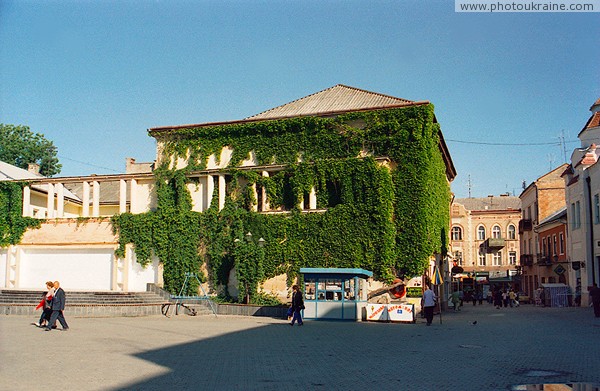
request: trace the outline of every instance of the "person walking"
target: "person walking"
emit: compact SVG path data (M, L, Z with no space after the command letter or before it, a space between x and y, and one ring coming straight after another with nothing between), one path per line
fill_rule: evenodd
M427 322L427 326L431 325L433 319L433 315L436 298L434 293L427 284L425 286L425 290L423 294L423 308L425 317Z
M600 289L595 282L592 287L589 292L589 293L594 310L594 314L596 318L600 317Z
M46 326L45 331L51 331L57 320L60 322L63 331L67 331L69 327L64 317L63 313L65 306L66 296L64 290L60 286L59 281L54 281L54 287L55 291L51 303L52 314Z
M298 285L293 285L292 290L293 288L292 299L292 306L293 316L291 321L290 326L293 326L296 321L298 322L298 326L302 326L303 322L302 317L300 311L305 308L303 300L302 293L300 290Z
M510 289L509 294L508 292L509 304L511 308L516 304L516 295L513 289Z
M54 283L51 281L47 281L46 284L47 292L43 296L41 301L36 308L36 310L42 308L42 313L37 323L33 323L38 327L46 327L46 322L49 321L52 312L51 307L51 302L55 291L54 287Z
M493 295L494 299L494 304L496 308L496 309L500 309L502 306L503 297L502 296L502 292L500 288L496 288Z
M456 312L460 310L459 303L460 305L460 300L458 291L454 291L451 295L451 301L453 305L455 313Z

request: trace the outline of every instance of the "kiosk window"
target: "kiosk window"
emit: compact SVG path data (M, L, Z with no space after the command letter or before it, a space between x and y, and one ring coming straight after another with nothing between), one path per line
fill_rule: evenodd
M353 301L356 299L355 294L355 283L354 279L349 279L344 281L344 296L345 300L348 300Z
M308 279L310 280L305 280L305 290L304 288L305 296L306 300L314 300L315 298L315 290L316 288L314 279Z

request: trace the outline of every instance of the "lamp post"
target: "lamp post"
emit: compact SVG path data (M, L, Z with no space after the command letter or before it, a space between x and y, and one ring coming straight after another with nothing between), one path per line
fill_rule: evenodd
M263 248L266 243L265 238L258 238L256 251L250 247L243 248L243 258L246 262L251 255L256 255L255 264L253 269L256 273L261 266L262 268L262 260L264 257ZM255 244L252 233L249 230L245 235L245 246L254 246ZM246 275L246 279L247 280L243 281L245 293L245 297L244 301L246 305L250 303L250 297L247 277ZM243 242L238 238L234 239L234 243L239 246ZM238 265L239 269L239 262Z

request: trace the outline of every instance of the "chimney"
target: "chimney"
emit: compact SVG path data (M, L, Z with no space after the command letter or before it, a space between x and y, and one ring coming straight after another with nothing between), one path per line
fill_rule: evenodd
M38 175L39 175L40 165L35 163L29 163L27 168L28 172Z

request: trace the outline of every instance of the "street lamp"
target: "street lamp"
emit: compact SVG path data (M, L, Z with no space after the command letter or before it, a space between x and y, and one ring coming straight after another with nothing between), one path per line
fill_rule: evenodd
M254 252L255 255L257 255L257 259L255 261L255 270L257 267L261 267L262 261L264 257L263 247L264 247L266 242L264 238L260 237L257 242L258 248L258 253ZM249 231L245 234L245 238L247 245L254 245L253 237L252 233ZM245 303L248 304L250 299L249 297L248 280L244 281L245 293ZM252 253L248 247L247 250L245 248L243 251L245 255L244 258ZM242 241L236 238L233 242L238 246Z

